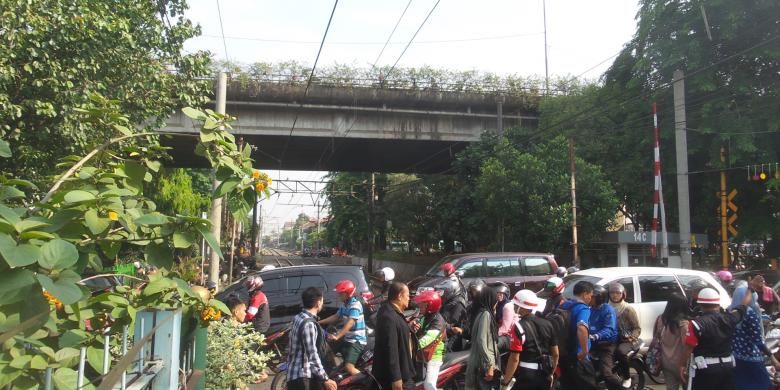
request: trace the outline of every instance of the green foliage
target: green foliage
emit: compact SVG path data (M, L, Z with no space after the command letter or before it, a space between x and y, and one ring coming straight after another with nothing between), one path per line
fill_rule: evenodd
M689 171L706 173L689 174L693 232L711 232L711 243L715 238L719 227L714 211L720 202L715 194L719 189L718 169L780 161L780 113L776 108L780 102L776 87L780 70L780 55L776 41L763 45L780 34L776 15L780 14L780 2L764 0L736 2L726 0L674 2L643 0L640 4L636 33L602 78L603 85L587 87L578 94L547 99L541 105L540 127L534 142L564 134L576 137L578 155L602 166L616 190L625 214L638 224L647 228L652 217L652 150L653 146L652 117L648 115L653 101L658 103L665 200L668 221L677 221L674 145L674 105L671 86L673 72L679 68L686 73L685 86ZM777 198L764 185L745 180L746 171L728 171L729 187L738 189L740 240L761 240L780 235L776 216L780 208ZM724 165L720 160L721 146L728 150L728 158ZM705 25L702 6L706 12L709 34Z
M240 324L231 320L212 322L208 330L206 389L222 389L226 388L247 389L249 384L254 383L260 373L264 371L267 362L272 357L271 353L257 351L258 347L264 343L264 335L253 331L251 324Z
M157 209L166 214L179 214L191 216L200 216L202 211L206 211L210 205L210 189L206 192L195 188L192 175L188 170L177 168L163 170L158 178L150 183L148 192L151 199L157 204Z
M16 177L24 177L40 183L55 172L55 163L68 154L82 155L113 135L114 129L81 120L81 110L90 103L90 95L99 94L117 101L132 123L158 127L177 109L189 105L197 106L206 102L211 83L202 79L208 72L208 54L203 52L183 54L183 45L186 40L199 34L199 29L183 16L185 0L159 2L146 1L134 2L39 0L0 0L0 33L0 136L11 143L16 152L16 158L0 162L3 171Z
M220 318L219 312L229 314L225 305L215 300L205 301L189 287L186 281L168 274L173 262L173 248L193 241L201 235L218 254L219 244L211 233L209 220L181 214L165 215L144 193L144 188L161 169L159 158L163 150L154 135L133 132L122 125L130 120L115 110L115 105L99 96L92 96L93 105L84 121L94 121L121 134L85 156L67 156L58 167L66 170L43 198L28 195L7 197L0 202L0 327L5 333L0 337L6 340L0 353L0 387L10 383L13 388L29 388L28 383L41 383L44 368L55 367L55 383L62 388L72 388L74 359L72 352L82 345L87 347L89 361L99 373L103 349L102 332L109 329L114 333L119 333L124 325L132 326L137 311L150 308L157 310L182 309L185 319L198 318L204 322ZM257 184L267 185L266 176L252 169L247 147L239 149L227 131L231 117L187 108L185 113L204 123L197 152L207 157L220 180L234 183L224 193L233 212L244 212L248 209L247 198L253 202ZM82 272L88 269L94 272L102 272L102 264L114 262L119 253L128 248L135 248L143 253L147 262L162 269L151 276L143 289L120 287L115 291L92 296L82 284ZM0 193L16 194L11 189L30 188L29 182L11 179L0 173Z

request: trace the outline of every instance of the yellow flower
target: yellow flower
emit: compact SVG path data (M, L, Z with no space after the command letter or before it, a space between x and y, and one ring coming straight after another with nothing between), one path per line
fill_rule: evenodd
M109 211L108 214L108 218L112 221L117 221L118 219L118 213L117 213L113 211Z
M252 176L255 180L260 178L261 176L261 172L257 170L255 170L252 172Z
M266 187L265 183L261 182L257 182L259 183L256 183L255 188L257 192L263 192Z
M62 310L63 306L62 302L56 298L50 293L47 291L43 291L43 295L44 297L50 304L55 306L57 310Z
M268 177L266 181L267 182L267 186L269 187L271 186L273 182L272 178Z

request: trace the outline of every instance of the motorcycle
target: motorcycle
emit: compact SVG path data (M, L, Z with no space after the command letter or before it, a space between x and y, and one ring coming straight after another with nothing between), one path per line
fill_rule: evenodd
M445 354L442 366L441 366L437 381L437 388L448 390L460 390L465 388L465 376L466 366L469 356L469 351L460 351ZM367 389L375 387L377 380L372 376L370 370L344 378L338 382L338 389L349 390ZM416 390L424 390L424 382L421 381L416 383Z
M644 361L644 357L640 351L644 346L644 342L639 345L634 347L628 354L628 371L624 365L625 363L615 358L615 365L612 371L618 373L627 371L630 373L631 385L629 388L633 390L643 390L645 387L645 373L649 373ZM612 389L609 385L605 383L604 378L598 373L600 372L597 368L597 384L600 389ZM595 367L598 367L599 361L593 357L593 363Z

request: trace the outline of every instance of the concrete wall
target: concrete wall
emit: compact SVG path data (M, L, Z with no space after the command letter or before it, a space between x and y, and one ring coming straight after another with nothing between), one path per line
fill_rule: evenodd
M424 274L431 266L431 264L418 264L402 263L398 262L377 260L375 258L374 263L374 268L376 269L384 267L392 267L396 274L396 280L403 281L405 282L417 276ZM348 260L346 260L348 264L359 264L365 267L367 266L367 258L353 256Z

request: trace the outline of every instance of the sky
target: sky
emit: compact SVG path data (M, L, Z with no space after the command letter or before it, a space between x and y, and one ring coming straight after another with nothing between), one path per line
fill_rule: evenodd
M438 0L339 0L317 66L337 63L363 67L391 65L397 61L399 67L429 66L454 70L469 70L543 77L545 73L545 42L543 9L546 9L548 70L551 77L562 76L596 79L612 64L612 59L632 37L636 26L637 0L546 0L546 8L541 0L441 0L423 25L425 19ZM313 65L334 4L331 0L189 0L190 10L185 14L202 28L202 36L186 42L186 51L208 50L217 58L245 64L294 60ZM308 196L283 195L263 200L264 229L268 234L302 212L314 217L318 211ZM271 171L273 179L320 180L325 172ZM387 49L379 55L391 32L406 8ZM421 25L419 33L403 55L404 48Z

